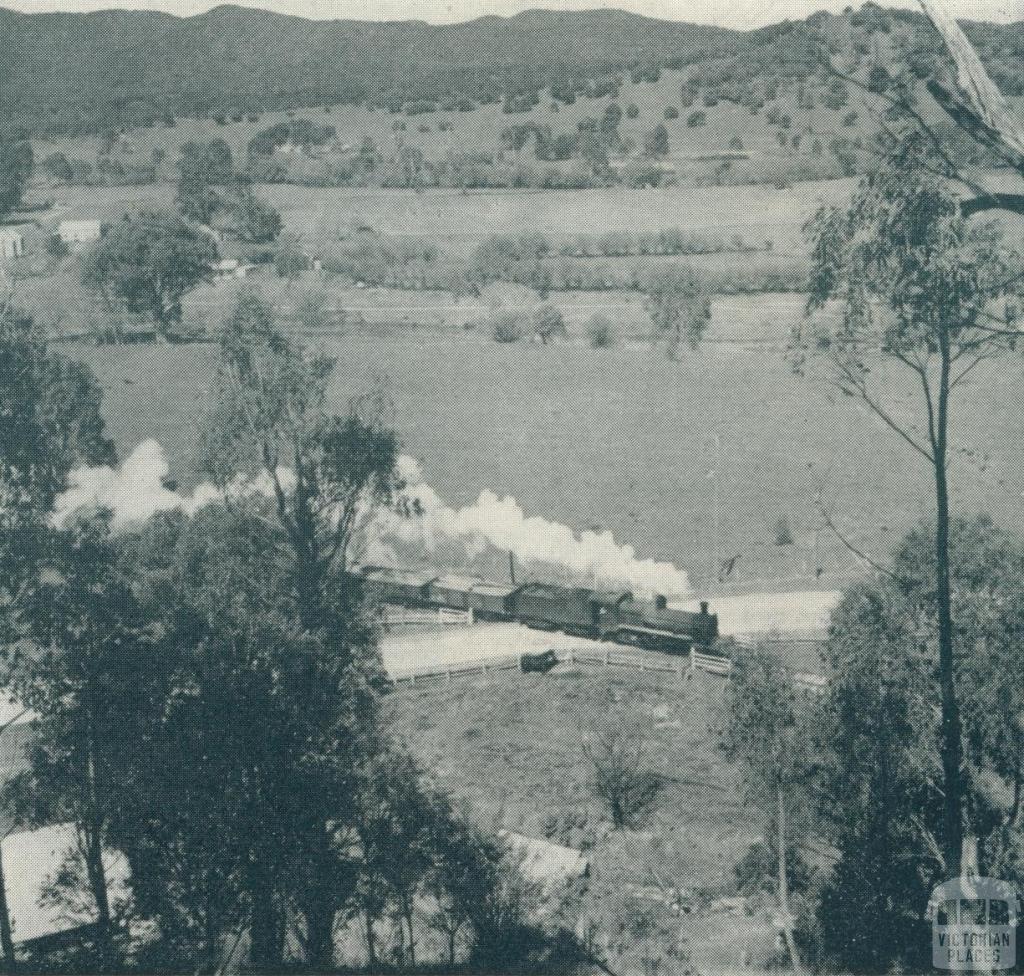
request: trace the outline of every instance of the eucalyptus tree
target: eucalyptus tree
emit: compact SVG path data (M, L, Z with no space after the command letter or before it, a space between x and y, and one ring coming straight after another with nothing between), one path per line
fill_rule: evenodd
M310 777L303 794L303 812L291 825L301 849L290 870L315 897L302 900L310 965L331 966L334 916L338 908L338 847L347 805L359 767L380 749L382 735L376 705L383 679L373 621L364 604L358 579L349 571L363 532L379 507L400 504L401 481L397 473L398 438L385 424L378 402L356 401L340 416L331 411L327 393L335 362L324 355L310 353L276 327L271 308L254 294L244 294L223 329L216 395L205 438L207 472L225 489L229 505L268 527L267 546L258 561L279 572L287 583L286 599L276 599L275 612L291 634L291 676L281 689L306 750L300 764ZM272 968L280 963L279 946L269 937L253 944L254 964ZM231 491L240 475L263 480L270 499L261 491ZM273 923L264 916L264 928L269 932Z
M1017 274L997 227L965 219L959 201L945 179L931 173L923 162L921 141L908 137L901 150L861 181L847 207L823 207L806 226L813 250L808 315L795 330L791 350L796 371L803 373L816 361L821 375L845 395L859 399L907 450L929 467L934 487L936 627L933 637L937 650L942 716L940 736L945 814L942 842L948 871L959 874L964 830L963 750L950 579L950 468L957 446L951 443L951 422L957 395L963 395L981 365L1015 350L1017 334L1001 325L1012 303ZM919 424L894 408L892 378L883 364L908 377L917 393Z

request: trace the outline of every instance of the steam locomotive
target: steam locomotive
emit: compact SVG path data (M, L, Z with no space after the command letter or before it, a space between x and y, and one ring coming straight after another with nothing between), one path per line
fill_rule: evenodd
M710 613L706 602L701 603L699 613L671 609L661 595L651 600L636 599L630 591L606 591L536 582L520 585L502 585L475 578L448 575L442 576L406 569L364 567L358 570L367 593L383 603L425 608L445 608L471 612L479 619L519 622L529 627L619 643L625 643L676 653L687 653L692 646L707 647L718 637L718 616Z

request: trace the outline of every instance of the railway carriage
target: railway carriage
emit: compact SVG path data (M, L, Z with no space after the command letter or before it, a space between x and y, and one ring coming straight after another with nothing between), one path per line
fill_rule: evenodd
M512 618L512 596L516 591L516 587L484 582L474 585L469 595L469 604L475 615L483 619L507 620Z
M429 591L430 586L438 580L438 575L426 572L380 567L366 567L360 571L364 581L367 593L385 603L416 606L430 605Z
M431 582L428 587L427 594L430 601L442 607L465 611L471 609L471 596L474 587L484 582L482 579L455 575L445 575Z

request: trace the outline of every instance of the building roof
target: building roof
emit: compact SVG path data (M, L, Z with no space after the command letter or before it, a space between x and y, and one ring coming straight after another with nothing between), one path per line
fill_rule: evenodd
M7 240L23 240L23 235L19 228L8 226L0 226L0 238Z
M425 586L437 580L437 575L427 571L419 571L386 567L365 567L362 571L363 576L367 581L382 582L392 582L400 584L421 587Z
M590 861L581 851L544 840L502 830L499 835L505 842L513 855L519 859L521 872L527 881L549 888L584 876L589 872Z
M486 582L482 582L472 586L472 592L481 596L500 597L506 597L517 591L518 587Z
M78 852L78 836L74 825L65 823L30 831L13 833L4 838L1 845L6 893L15 944L20 944L53 936L93 924L97 921L96 912L87 899L73 906L55 905L44 900L43 896L63 866L67 857ZM105 852L104 857L108 888L112 902L126 897L129 870L126 858L120 852Z
M560 600L569 597L577 597L583 594L589 595L592 591L579 588L565 587L555 584L535 582L526 584L519 588L520 592L525 595L540 597L546 599Z
M483 581L477 577L469 577L453 574L442 576L434 581L432 585L444 589L448 589L467 593L477 588Z

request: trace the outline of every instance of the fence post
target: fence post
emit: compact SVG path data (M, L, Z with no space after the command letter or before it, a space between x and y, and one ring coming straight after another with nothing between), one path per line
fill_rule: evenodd
M690 658L689 663L688 675L691 679L694 675L696 670L696 653L695 646L691 645L689 657Z
M683 661L682 657L678 657L676 661L676 672L678 680L682 681L683 675Z
M468 607L468 620L467 622L471 627L474 623L474 611L472 607Z
M603 653L603 664L605 668L608 668L610 663L610 650L606 647Z

